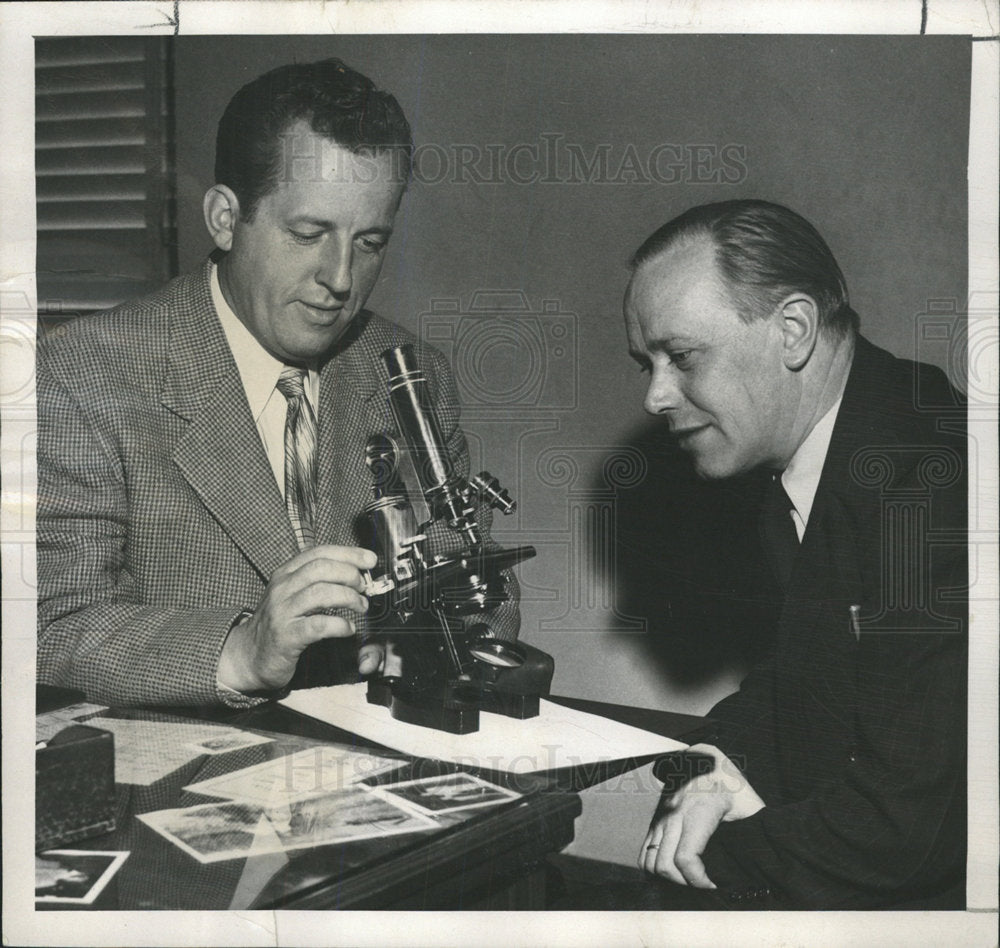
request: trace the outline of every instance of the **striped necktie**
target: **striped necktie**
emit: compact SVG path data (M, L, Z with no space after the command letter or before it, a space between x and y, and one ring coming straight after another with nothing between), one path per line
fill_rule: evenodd
M287 407L284 439L285 461L285 505L301 551L314 545L313 516L315 488L316 421L311 406L306 397L304 387L306 370L286 365L278 379L277 388L287 400Z

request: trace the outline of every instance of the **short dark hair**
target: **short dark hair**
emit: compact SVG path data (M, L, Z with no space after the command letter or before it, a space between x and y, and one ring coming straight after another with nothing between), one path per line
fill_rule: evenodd
M678 243L701 237L708 238L714 247L716 263L742 318L746 322L767 317L783 297L794 291L806 292L818 303L820 327L841 336L858 331L859 317L850 305L845 279L831 251L816 229L805 219L787 207L766 201L746 199L705 204L690 209L659 228L633 254L629 264L634 269Z
M242 87L231 99L220 121L216 141L215 182L230 187L239 200L242 217L251 220L262 197L274 190L280 179L285 153L280 140L294 122L305 119L314 132L355 153L391 154L397 159L394 170L403 182L408 180L413 149L411 129L401 108L393 95L376 88L372 81L334 57L314 63L285 65L268 72Z

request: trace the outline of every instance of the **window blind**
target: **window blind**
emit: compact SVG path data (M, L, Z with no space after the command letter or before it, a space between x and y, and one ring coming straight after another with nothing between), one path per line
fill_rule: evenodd
M170 48L168 39L124 36L38 38L35 45L36 135L37 276L39 313L48 323L108 307L152 289L176 274L176 248L172 185L172 111L170 107Z

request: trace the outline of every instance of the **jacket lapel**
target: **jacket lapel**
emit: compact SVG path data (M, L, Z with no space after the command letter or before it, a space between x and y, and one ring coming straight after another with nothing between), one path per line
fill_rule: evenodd
M858 451L869 446L886 444L891 437L888 426L882 423L880 411L886 410L884 392L879 397L879 381L886 379L891 371L890 360L883 359L879 351L859 335L856 340L855 354L816 493L814 505L793 582L800 591L809 590L812 598L859 602L866 587L876 578L863 575L874 565L864 561L861 551L874 548L874 539L866 534L879 529L878 504L871 491L859 483L853 468Z
M170 366L165 377L160 401L168 409L190 422L175 446L173 461L207 508L264 579L296 552L295 538L248 405L240 377L211 300L208 263L201 278L174 323Z
M318 433L316 527L320 541L354 545L365 535L359 520L360 512L371 495L371 478L365 463L364 451L367 440L373 433L391 430L391 422L387 424L386 386L378 356L365 334L363 321L356 331L324 366L321 373Z

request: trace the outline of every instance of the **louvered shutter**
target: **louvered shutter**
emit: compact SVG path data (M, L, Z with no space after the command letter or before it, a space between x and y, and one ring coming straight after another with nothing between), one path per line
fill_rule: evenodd
M39 315L46 323L105 308L154 288L176 273L176 247L171 180L172 139L169 94L170 48L166 39L123 36L47 38L36 39L36 142L37 266Z

